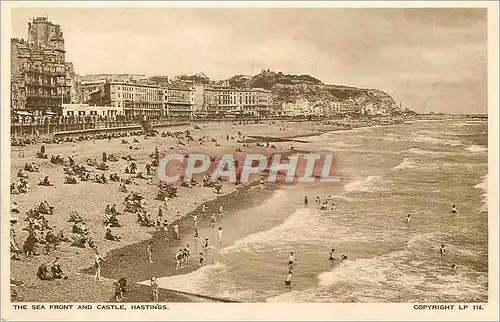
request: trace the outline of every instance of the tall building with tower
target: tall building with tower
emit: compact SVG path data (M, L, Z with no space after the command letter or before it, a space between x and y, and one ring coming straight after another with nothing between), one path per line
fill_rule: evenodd
M11 110L13 114L28 116L62 115L62 103L69 103L71 99L71 84L68 84L67 75L67 68L65 60L64 37L60 25L52 23L45 17L37 17L28 23L28 32L27 39L11 38Z

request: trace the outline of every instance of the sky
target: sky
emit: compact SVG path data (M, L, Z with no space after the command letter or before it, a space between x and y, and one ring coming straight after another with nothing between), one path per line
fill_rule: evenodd
M327 83L381 89L406 107L419 112L487 113L487 9L429 8L410 9L300 8L35 8L26 8L13 8L11 12L11 37L27 38L27 23L32 17L45 16L54 23L60 24L64 34L67 60L74 63L75 71L81 75L99 73L130 73L171 76L203 72L212 79L226 79L236 74L254 75L266 69L287 74L309 74Z

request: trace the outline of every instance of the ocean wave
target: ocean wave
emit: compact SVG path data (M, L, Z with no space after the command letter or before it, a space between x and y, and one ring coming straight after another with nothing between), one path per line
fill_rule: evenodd
M304 244L323 242L325 238L342 230L343 226L337 225L332 229L330 224L324 222L329 219L325 216L325 212L317 209L305 208L301 208L292 213L283 223L268 230L255 233L238 240L231 245L222 249L219 253L224 256L230 253L249 252L261 252L268 249L272 245L274 251L280 250L284 250L292 243L300 242Z
M478 145L472 145L466 148L465 149L469 151L474 153L479 152L484 152L488 151L488 148L484 146Z
M482 212L488 212L488 174L487 174L482 177L483 179L484 180L476 185L475 184L475 188L480 189L482 189L484 193L482 195L483 198L482 201L483 204L480 210Z
M346 184L344 188L347 192L353 192L357 191L364 192L376 192L387 191L389 186L391 185L391 182L382 178L379 176L369 176L363 180L359 180Z
M463 143L459 140L440 139L429 136L423 135L418 135L418 134L410 140L413 142L429 143L433 144L442 145L459 146Z
M165 277L157 278L158 286L161 288L176 290L187 292L196 293L213 283L211 277L218 272L226 271L226 266L219 262L217 262L212 265L207 265L200 268L199 269L186 274L182 274ZM138 283L144 285L150 285L150 281L149 280ZM192 263L192 265L196 265L196 263Z
M404 158L402 162L398 165L393 168L393 170L412 169L420 167L421 165L413 159L411 158Z
M439 151L441 152L436 151L424 150L417 148L410 148L410 149L405 152L407 152L412 154L428 156L435 156L435 157L443 155L450 154L449 152Z

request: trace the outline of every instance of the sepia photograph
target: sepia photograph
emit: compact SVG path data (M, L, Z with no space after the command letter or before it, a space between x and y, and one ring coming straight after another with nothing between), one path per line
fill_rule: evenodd
M359 304L357 319L375 319L364 304L405 304L411 314L427 313L471 317L498 312L498 2L422 7L396 3L377 7L364 3L280 3L157 3L116 2L101 6L95 2L18 2L2 3L2 277L3 298L14 321L17 314L63 314L67 316L95 310L108 314L153 311L166 320L177 303L225 304L216 310L224 310L228 303L257 304L283 311L281 304ZM324 319L340 318L326 307ZM232 318L253 319L234 313ZM284 311L280 318L293 318Z

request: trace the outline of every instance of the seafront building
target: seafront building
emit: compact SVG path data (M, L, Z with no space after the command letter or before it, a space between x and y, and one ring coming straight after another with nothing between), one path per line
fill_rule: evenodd
M272 113L273 103L271 92L260 88L245 89L241 89L225 87L217 87L213 86L204 88L204 106L203 104L202 114L215 115L253 116L267 116Z
M46 17L37 17L28 23L28 36L26 40L17 38L11 39L11 113L19 115L29 115L37 116L61 114L62 103L71 101L70 92L71 85L67 84L66 64L63 33L60 26L51 22Z

